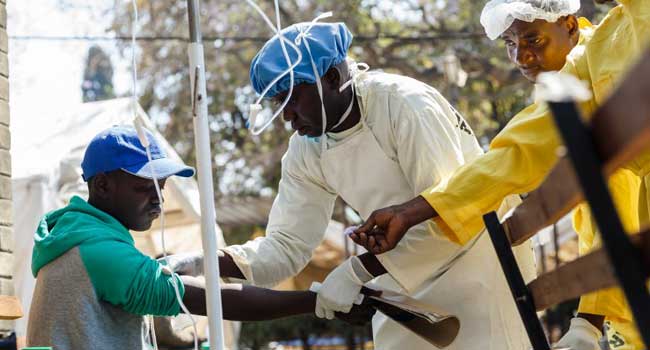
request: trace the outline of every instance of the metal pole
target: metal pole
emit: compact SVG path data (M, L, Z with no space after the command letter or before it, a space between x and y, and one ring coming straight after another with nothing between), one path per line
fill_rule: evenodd
M483 216L484 223L489 234L497 256L512 294L521 318L530 340L533 350L550 350L550 346L547 339L540 321L537 315L533 298L523 278L505 231L499 220L498 216L494 211Z
M204 267L206 283L206 308L209 324L209 344L211 350L224 350L224 338L219 266L217 256L216 214L215 213L210 141L208 123L208 116L203 45L201 40L199 0L188 0L188 13L190 40L188 52L190 65L193 119L197 162L197 173L200 196L202 241L204 256Z

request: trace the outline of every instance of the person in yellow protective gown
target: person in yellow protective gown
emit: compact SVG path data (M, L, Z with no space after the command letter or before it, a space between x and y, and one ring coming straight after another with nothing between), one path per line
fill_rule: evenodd
M353 235L353 239L375 253L382 253L393 248L411 226L428 219L433 219L449 239L460 244L468 242L483 228L482 215L497 208L506 195L528 192L538 187L557 161L556 150L561 143L547 106L537 102L520 112L491 143L489 152L456 170L453 176L437 186L427 189L411 201L375 211ZM574 75L588 84L593 94L591 99L581 104L582 113L588 117L604 102L632 65L636 63L650 40L650 1L636 0L620 0L620 5L611 10L598 26L582 30L580 40L567 57L562 72ZM620 289L611 289L583 296L579 310L581 317L573 320L571 330L562 339L572 338L574 350L593 349L604 314L611 328L610 343L613 349L645 349L634 327L632 317ZM611 177L609 185L626 230L638 233L640 224L648 225L649 156L645 155ZM586 206L581 204L575 211L574 224L580 236L580 249L583 254L600 245L600 239L595 225ZM527 77L535 77L535 70L541 71L545 68L532 63L519 66ZM560 26L564 23L558 19L556 24ZM641 188L639 177L644 177ZM517 25L517 19L510 26Z
M546 3L547 8L534 7L530 1L494 0L486 5L481 18L483 24L490 39L495 39L500 36L505 42L509 58L515 63L525 77L535 83L539 72L559 70L565 65L567 48L573 49L577 41L579 48L583 45L586 38L590 38L595 27L585 18L577 18L571 13L580 6L580 2L571 0L557 0ZM582 332L573 331L566 334L557 346L579 347L578 343L583 343L585 348L597 348L603 321L606 316L609 346L614 349L634 349L641 345L633 325L630 311L625 302L625 298L619 289L610 289L589 294L581 298L578 319L573 320L573 329L582 329ZM638 232L638 202L640 179L635 173L627 169L620 169L609 178L609 185L628 232ZM600 236L596 235L597 227L586 204L581 204L574 213L574 226L579 236L579 253L583 255L600 245ZM520 19L527 6L530 13L535 15L531 22ZM580 339L583 334L588 340Z

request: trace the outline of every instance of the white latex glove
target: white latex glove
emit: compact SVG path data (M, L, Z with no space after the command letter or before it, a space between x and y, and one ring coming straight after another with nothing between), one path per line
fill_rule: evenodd
M560 340L556 345L557 348L569 348L573 350L600 350L599 340L602 338L602 332L585 319L576 317L571 320L571 324L569 330Z
M357 300L360 294L361 286L374 278L365 268L359 259L355 255L340 265L329 274L317 292L316 308L315 311L317 317L330 319L334 319L334 312L342 312L347 313L351 310L352 306Z
M200 276L204 274L203 255L201 252L195 252L191 253L184 253L169 255L166 257L169 264L163 267L163 272L170 275L172 271L180 275ZM218 258L224 256L224 253L220 250L217 251ZM166 265L165 257L157 259L161 263Z

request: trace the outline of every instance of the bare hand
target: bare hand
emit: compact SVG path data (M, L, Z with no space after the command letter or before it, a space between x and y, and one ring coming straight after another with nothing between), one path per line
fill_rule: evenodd
M389 251L396 247L399 242L411 227L435 216L436 212L423 197L418 196L411 201L401 204L374 211L364 223L349 235L354 242L360 245L373 254L381 254Z
M350 238L356 243L362 246L370 252L374 254L380 254L392 250L401 239L410 227L407 219L397 206L394 206L374 211L362 226L359 227L350 234Z

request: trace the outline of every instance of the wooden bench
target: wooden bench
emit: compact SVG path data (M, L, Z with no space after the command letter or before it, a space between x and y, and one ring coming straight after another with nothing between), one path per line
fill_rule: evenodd
M650 296L645 284L650 274L650 230L631 236L626 235L609 193L605 178L643 152L650 150L650 50L606 102L594 115L589 125L582 122L576 105L572 102L549 103L568 155L562 157L540 187L530 194L502 224L494 212L483 217L534 350L548 350L550 346L536 313L559 303L605 288L619 286L623 289L645 344L650 344ZM602 235L603 247L543 275L526 285L514 257L511 247L524 243L543 228L552 224L570 212L584 198L588 202Z
M23 315L22 308L20 303L17 297L0 295L0 320L14 320L22 317Z

